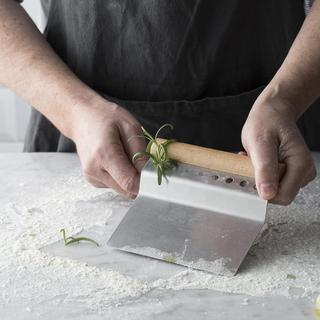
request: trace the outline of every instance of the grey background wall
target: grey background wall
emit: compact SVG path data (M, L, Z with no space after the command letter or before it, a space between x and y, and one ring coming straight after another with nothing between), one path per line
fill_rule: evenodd
M30 113L30 106L8 89L0 85L0 152L15 151L21 151ZM35 22L41 31L44 29L45 21L40 4L40 0L24 0L23 6Z

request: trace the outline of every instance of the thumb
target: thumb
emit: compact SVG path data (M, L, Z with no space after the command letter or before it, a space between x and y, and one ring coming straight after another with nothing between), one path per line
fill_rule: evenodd
M269 200L275 197L278 191L279 178L278 163L278 147L277 142L271 139L257 140L253 141L248 147L247 151L252 161L254 167L256 187L261 198Z

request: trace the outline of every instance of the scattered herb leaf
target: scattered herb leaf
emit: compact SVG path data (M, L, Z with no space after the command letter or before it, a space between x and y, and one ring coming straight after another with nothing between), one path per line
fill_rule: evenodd
M173 256L166 256L162 259L165 261L169 263L176 263L176 258Z
M295 280L296 278L297 277L293 274L287 274L287 279L290 279Z
M154 165L157 171L157 179L158 185L161 185L162 179L166 177L167 172L172 169L176 166L176 162L169 158L167 149L170 144L176 140L172 139L167 140L163 143L159 143L157 140L158 136L163 129L167 127L173 130L173 126L170 124L163 124L157 131L154 137L148 132L145 128L141 127L143 135L139 135L131 137L130 139L135 137L147 139L149 141L147 145L146 150L142 152L138 152L133 155L132 162L135 163L140 160L145 159L145 157L151 158ZM151 153L151 149L154 144L156 148L154 154Z
M99 245L95 240L85 237L67 237L66 234L65 229L61 229L60 232L62 233L65 246L75 243L80 243L80 241L85 241L90 242L96 245L96 246L100 246Z

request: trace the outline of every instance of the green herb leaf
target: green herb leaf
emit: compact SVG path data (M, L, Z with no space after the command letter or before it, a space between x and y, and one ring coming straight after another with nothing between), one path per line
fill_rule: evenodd
M142 152L138 152L133 155L132 160L134 164L138 161L143 159L146 157L151 158L154 165L157 171L157 180L159 185L161 185L163 176L166 180L166 175L167 171L172 169L176 166L176 162L169 158L167 149L170 144L176 140L172 139L168 140L161 144L157 140L158 136L163 129L167 127L173 129L172 125L167 123L161 126L157 131L154 138L145 128L141 127L143 135L139 135L135 136L129 138L128 141L135 137L139 138L143 137L149 141L147 145L146 150ZM151 154L151 149L154 144L156 149L154 154Z
M85 237L70 237L72 236L67 237L66 234L65 229L61 229L60 232L62 233L65 246L75 243L80 243L80 241L85 241L90 242L96 245L96 246L100 246L99 245L95 240Z
M153 162L156 162L157 160L152 154L145 151L143 152L138 152L133 156L132 161L134 164L138 161L144 159L146 156L152 158Z
M85 241L90 242L96 245L96 246L100 246L99 245L95 240L85 237L77 237L79 238L74 238L68 241L66 245L69 245L73 243L79 243L81 241ZM71 238L70 236L69 239Z
M157 133L156 131L155 139L157 139L160 132L166 127L170 127L171 130L173 130L173 126L170 124L168 123L163 125L158 129Z
M157 165L157 173L158 181L158 185L161 185L162 181L162 177L163 173L162 172L160 164L158 167Z
M143 131L144 137L152 141L154 140L154 139L150 133L147 133L149 132L145 129L143 128L145 127L141 127L142 131Z
M146 148L146 152L150 154L151 153L151 149L153 144L153 141L149 141L149 143L148 143Z

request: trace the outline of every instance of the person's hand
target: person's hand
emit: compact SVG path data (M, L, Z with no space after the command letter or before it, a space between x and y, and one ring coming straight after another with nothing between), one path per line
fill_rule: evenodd
M287 205L291 203L301 188L314 179L316 175L316 171L312 157L296 125L295 120L290 111L290 107L284 106L284 102L278 101L275 99L264 99L259 97L252 108L242 131L242 144L253 163L255 171L255 177L257 189L260 196L264 199L278 204ZM278 162L283 162L286 166L285 174L279 183L279 177Z
M145 144L144 139L135 138L128 141L129 138L141 133L141 127L139 123L128 111L116 104L98 98L84 106L80 107L74 121L72 133L72 140L75 142L82 166L83 171L88 181L96 187L109 187L126 196L133 198L138 194L140 171L144 161L139 161L136 167L132 164L131 160L134 153L145 150Z

